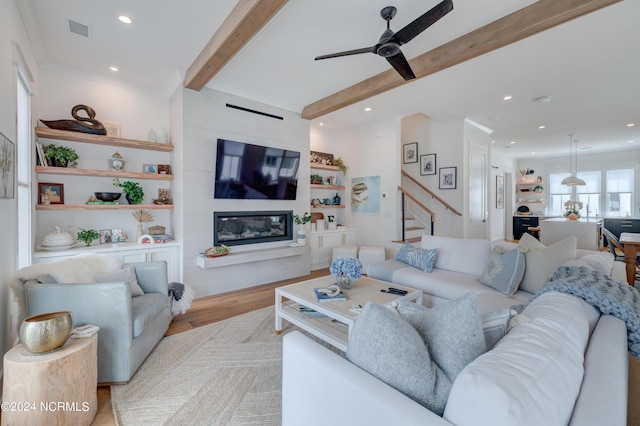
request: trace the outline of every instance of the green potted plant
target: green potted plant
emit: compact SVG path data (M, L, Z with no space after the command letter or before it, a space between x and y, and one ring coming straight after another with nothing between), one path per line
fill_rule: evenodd
M114 186L122 188L124 193L127 200L130 204L141 204L144 196L144 192L142 187L138 183L130 181L120 182L118 177L112 180Z
M336 166L346 175L346 173L349 167L345 164L343 159L340 157L338 157L333 160L333 164Z
M45 152L45 158L50 162L52 166L63 167L76 167L78 164L77 159L78 161L79 157L74 149L64 146L58 146L51 144L46 147Z
M97 239L101 236L100 235L97 230L91 229L86 230L81 228L77 236L77 240L84 242L86 246L90 246L93 241L93 240Z
M317 174L311 174L310 178L311 184L322 184L323 182L323 178L321 175Z

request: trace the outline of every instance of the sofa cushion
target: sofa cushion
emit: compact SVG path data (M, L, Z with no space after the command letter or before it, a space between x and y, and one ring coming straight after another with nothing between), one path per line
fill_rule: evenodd
M399 314L416 329L425 342L433 360L448 377L453 382L462 369L473 360L486 351L486 346L481 319L477 306L477 295L468 292L466 295L443 305L432 308L427 308L411 302L400 301L396 304Z
M498 246L492 247L490 258L479 280L480 283L488 286L506 295L510 296L516 292L524 275L525 267L525 261L523 252L518 248L507 251Z
M411 246L409 243L405 242L398 252L395 259L411 266L418 268L423 271L427 272L431 272L436 259L437 250L435 249L427 250Z
M148 293L132 299L133 333L133 337L135 338L141 335L144 331L146 325L150 324L163 309L167 308L166 299L164 296L158 293Z
M458 426L473 425L566 425L570 421L576 399L579 393L584 373L583 363L585 350L589 339L589 321L581 300L569 295L550 291L539 297L526 307L522 313L530 320L514 327L493 349L474 360L460 373L453 386L444 415L445 419Z
M438 249L438 255L434 267L439 269L464 273L479 277L482 273L489 259L490 249L490 241L481 239L465 239L424 235L420 244L423 249Z
M353 363L437 414L442 415L451 387L451 382L446 375L431 359L429 349L417 331L396 312L376 304L367 303L356 320L350 334L346 357Z
M552 276L558 267L562 265L569 260L575 258L576 254L577 238L571 237L547 247L546 247L531 235L524 233L518 244L525 253L525 269L524 276L520 285L521 289L530 293L535 293L543 287L546 280Z
M135 269L133 266L129 266L122 269L115 271L103 274L96 274L95 277L96 281L100 283L111 282L126 282L129 284L130 290L132 297L139 296L143 295L145 293L139 285L136 276Z

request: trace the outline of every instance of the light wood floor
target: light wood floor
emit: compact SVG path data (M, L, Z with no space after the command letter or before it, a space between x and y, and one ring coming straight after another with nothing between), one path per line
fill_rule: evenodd
M171 324L166 335L172 335L193 329L238 315L272 305L275 299L275 288L281 286L307 279L314 278L328 274L328 270L313 271L310 275L243 290L228 293L216 296L212 296L196 299L189 310L183 315L178 315ZM640 426L640 362L629 354L629 371L628 426ZM98 387L98 412L92 426L110 426L115 424L110 398L110 387Z

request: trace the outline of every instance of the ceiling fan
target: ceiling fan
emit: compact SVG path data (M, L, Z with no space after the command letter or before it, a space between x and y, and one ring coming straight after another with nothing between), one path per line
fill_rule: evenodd
M381 10L380 15L387 23L387 28L380 37L377 44L370 47L346 51L330 54L318 56L315 60L325 59L358 54L365 53L373 53L385 58L402 77L406 80L414 79L415 75L405 57L401 51L400 46L409 42L448 13L453 9L453 4L452 0L443 0L443 1L407 25L396 33L390 29L390 21L395 15L397 11L396 7L390 6L386 7Z

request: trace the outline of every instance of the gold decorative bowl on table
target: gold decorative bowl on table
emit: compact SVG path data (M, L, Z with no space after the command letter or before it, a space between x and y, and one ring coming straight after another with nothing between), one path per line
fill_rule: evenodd
M58 312L43 313L26 318L21 324L19 332L20 339L23 345L29 352L38 354L48 352L60 348L70 337L73 325L70 311L60 311Z

